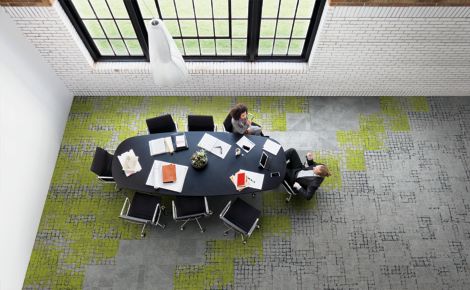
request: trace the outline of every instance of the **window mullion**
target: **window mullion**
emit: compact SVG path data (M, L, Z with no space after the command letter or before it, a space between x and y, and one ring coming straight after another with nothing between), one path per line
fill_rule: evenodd
M148 62L149 58L148 35L142 15L137 3L137 0L124 0L124 3L132 24L136 33L136 35L141 46L143 52Z
M247 51L247 54L249 61L255 61L258 53L259 40L261 24L262 9L263 1L261 0L249 0L248 23Z
M313 45L315 38L319 25L324 8L326 1L327 0L316 0L312 14L312 16L307 33L307 38L305 41L302 57L303 58L308 61Z

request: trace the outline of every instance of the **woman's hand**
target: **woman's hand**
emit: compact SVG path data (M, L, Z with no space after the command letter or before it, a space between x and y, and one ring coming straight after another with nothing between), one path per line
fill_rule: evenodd
M247 119L246 122L250 127L252 123L251 121Z

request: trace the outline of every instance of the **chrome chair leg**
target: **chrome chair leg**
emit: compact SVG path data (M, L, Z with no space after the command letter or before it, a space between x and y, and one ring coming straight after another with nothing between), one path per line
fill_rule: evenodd
M205 231L205 230L201 225L198 218L195 219L200 229L201 233L204 233Z

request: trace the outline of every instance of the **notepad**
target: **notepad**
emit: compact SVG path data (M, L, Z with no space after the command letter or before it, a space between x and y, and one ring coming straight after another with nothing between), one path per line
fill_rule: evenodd
M171 138L172 137L167 137L163 138L160 138L149 141L150 155L152 156L161 154L167 152L171 153L174 151L173 144Z
M162 182L165 183L175 182L176 180L176 168L175 164L169 164L165 165L162 165Z
M236 175L237 177L237 187L245 187L246 185L246 174L244 172L240 172Z

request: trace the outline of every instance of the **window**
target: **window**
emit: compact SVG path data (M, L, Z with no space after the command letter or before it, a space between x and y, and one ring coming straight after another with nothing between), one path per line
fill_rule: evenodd
M175 41L185 60L210 61L228 60L239 61L306 61L311 50L320 19L326 0L59 0L66 13L95 61L148 61L148 38L145 26L154 16L162 19Z

